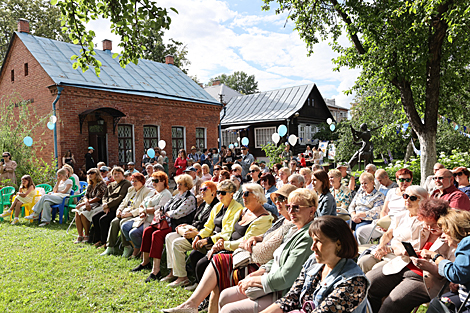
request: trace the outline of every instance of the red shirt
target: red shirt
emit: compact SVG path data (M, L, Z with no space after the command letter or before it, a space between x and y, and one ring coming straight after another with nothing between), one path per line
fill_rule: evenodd
M176 176L183 174L183 173L187 166L187 160L184 160L179 157L175 160L174 166L176 169Z
M304 157L301 157L300 159L300 163L302 167L306 167L306 161Z
M423 270L422 270L418 268L411 262L406 267L415 273L421 276L423 276ZM433 242L426 242L422 249L424 249L429 250L433 244ZM421 256L418 257L421 258Z
M463 192L453 185L443 190L445 191L441 194L439 188L432 193L431 197L435 198L439 198L448 201L451 208L459 209L463 210L470 211L470 200L468 196Z

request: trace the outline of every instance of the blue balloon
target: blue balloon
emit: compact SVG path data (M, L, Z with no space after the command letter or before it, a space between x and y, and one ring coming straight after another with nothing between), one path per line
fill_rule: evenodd
M278 128L278 133L281 137L287 134L287 129L286 125L280 125Z
M147 154L150 158L154 158L155 154L155 150L152 148L151 148L147 150Z
M236 141L234 144L235 147L238 147L238 143Z
M23 143L27 146L32 146L33 142L33 139L31 137L27 136L26 136L23 141L25 142Z
M49 122L48 121L47 126L50 130L53 130L55 126L55 123Z
M243 137L241 141L242 145L247 146L248 146L249 142L249 139L247 137Z
M330 130L333 131L337 128L336 127L335 124L331 124L330 126Z
M229 146L229 149L233 149L234 147L233 143L232 145L231 143Z

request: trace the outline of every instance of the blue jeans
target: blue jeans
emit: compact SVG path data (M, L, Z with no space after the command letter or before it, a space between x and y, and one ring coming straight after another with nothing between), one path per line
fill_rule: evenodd
M140 249L142 241L143 231L143 224L137 228L133 228L133 225L134 221L130 221L126 222L122 225L121 230L123 234L127 241L132 241L133 245L134 243L134 248Z

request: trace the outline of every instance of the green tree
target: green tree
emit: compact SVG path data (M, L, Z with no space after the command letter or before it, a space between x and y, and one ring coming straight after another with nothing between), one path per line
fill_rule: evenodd
M183 72L187 74L188 69L187 68L191 63L187 58L188 51L187 46L180 42L173 39L169 39L168 45L163 42L164 32L162 31L151 30L149 36L142 38L142 44L147 49L143 51L143 58L149 60L164 63L166 55L173 55L174 59L174 65L180 68Z
M111 32L120 37L120 42L118 46L122 48L122 54L114 53L113 57L119 57L119 64L124 67L131 62L137 64L139 59L142 58L146 47L142 44L145 38L152 35L152 32L157 32L163 29L168 29L171 21L166 8L159 7L155 1L149 0L51 0L51 4L59 6L61 12L63 29L67 29L70 33L69 37L73 43L81 45L80 55L75 55L70 59L75 60L73 68L80 68L84 71L88 70L90 66L94 67L96 74L99 75L100 71L101 62L95 58L96 53L94 49L93 39L95 38L95 31L86 29L86 23L100 18L107 19L111 22ZM171 8L169 9L177 13L176 9Z
M209 84L207 85L211 86L215 80L219 80L221 84L224 84L229 87L241 93L246 95L251 94L258 92L258 83L256 80L254 75L249 75L242 71L237 71L230 75L223 74L214 78L211 78Z
M302 1L298 0L263 0L266 4L264 8L268 9L271 2L279 2L278 13L289 11L289 18L295 21L298 32L307 45L308 50L312 54L314 45L321 40L329 40L333 48L340 56L335 60L337 67L345 66L363 69L356 85L366 85L371 81L384 88L385 92L399 99L411 126L419 138L422 154L421 171L422 179L429 175L436 160L436 138L438 113L445 114L455 110L456 105L449 100L463 89L469 80L467 67L470 63L470 55L467 50L470 42L470 12L467 1L442 0L434 1L366 1L348 0L344 1L330 0ZM346 35L351 45L343 46L340 41L341 35Z
M338 132L335 128L335 131L331 131L330 127L331 126L326 123L322 123L318 126L319 130L315 133L311 139L318 139L322 141L333 141L338 140L339 134L338 136ZM340 123L336 126L339 127Z
M0 66L1 66L9 45L10 40L13 34L17 29L17 19L24 18L30 21L30 33L34 35L61 41L69 41L67 31L62 30L60 18L60 10L50 4L49 0L5 0L0 3L0 32L3 36L0 36Z

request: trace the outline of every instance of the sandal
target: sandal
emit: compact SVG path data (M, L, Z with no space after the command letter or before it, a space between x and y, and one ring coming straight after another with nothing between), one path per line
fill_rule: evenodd
M76 244L81 243L82 242L84 237L82 236L78 236L75 242L73 243Z
M82 243L83 242L84 243L88 243L89 239L89 236L84 236L83 239Z
M99 248L102 244L101 241L99 241L94 244L95 248Z

